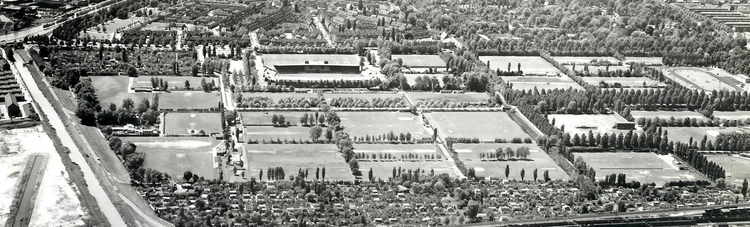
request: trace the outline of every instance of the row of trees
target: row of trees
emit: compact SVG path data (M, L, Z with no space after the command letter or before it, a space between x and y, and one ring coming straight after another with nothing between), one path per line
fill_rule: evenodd
M404 133L395 134L392 130L388 133L383 133L385 134L374 136L376 135L365 135L364 137L360 136L361 137L354 136L351 140L358 142L379 142L383 141L392 142L408 142L412 141L412 136L410 132Z
M313 113L315 114L308 114L307 112L303 113L299 120L301 125L304 126L315 126L316 124L323 125L325 122L325 117L324 115L320 115L318 111L317 111Z
M267 97L253 96L255 97L244 97L241 93L235 94L235 100L237 101L238 107L249 107L260 108L275 107L284 108L284 107L291 108L312 108L317 107L324 102L322 95L319 95L319 97L295 98L290 97L286 98L282 98L275 100L271 98Z
M707 159L705 155L694 149L691 149L687 144L681 143L676 143L674 149L674 154L689 164L698 171L706 175L710 180L716 180L722 178L726 178L726 172L724 168L714 162Z
M514 150L510 147L506 147L504 150L501 146L495 149L495 152L486 152L480 153L480 159L497 159L498 161L503 159L507 160L514 159L527 159L530 154L530 149L527 147L519 147Z
M284 168L280 167L268 167L267 172L267 178L269 181L278 180L284 180L285 175ZM263 170L261 169L259 173L259 179L263 180Z
M362 98L343 97L333 98L330 101L330 106L334 107L347 108L401 108L409 106L408 101L402 96L400 97L374 98L369 100Z
M305 81L297 80L281 79L275 81L279 85L288 86L296 88L371 88L381 86L383 82L378 78L366 80L309 80Z
M473 168L469 168L466 173L467 178L474 180L478 179L476 175L476 170ZM549 170L545 170L543 173L543 178L544 182L548 182L552 180L549 176ZM504 172L505 178L509 180L510 172L511 174L510 166L506 165ZM524 181L526 176L526 172L524 168L523 168L519 171L519 175L521 179L521 181ZM534 169L532 173L533 180L535 183L538 179L538 169Z
M76 112L76 116L81 120L81 124L87 125L91 126L96 125L96 115L101 109L97 95L95 93L95 89L92 84L90 78L83 78L78 84L74 85L74 91L76 99L78 104Z
M443 157L439 154L425 154L421 155L412 153L404 154L397 156L391 153L356 153L355 157L359 159L377 160L384 161L392 161L415 160L439 160Z

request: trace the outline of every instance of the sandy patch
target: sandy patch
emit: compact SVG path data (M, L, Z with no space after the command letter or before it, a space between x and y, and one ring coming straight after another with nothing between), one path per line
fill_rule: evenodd
M473 151L469 149L454 149L455 152L460 153L470 153Z
M61 159L49 137L41 131L41 126L32 128L9 130L0 130L0 147L7 146L16 154L0 155L0 165L4 170L0 175L0 199L0 223L4 223L9 217L10 204L13 200L12 196L17 189L16 185L29 155L37 153L48 154L48 161L36 199L30 226L83 226L84 213L77 197L77 188L70 181Z

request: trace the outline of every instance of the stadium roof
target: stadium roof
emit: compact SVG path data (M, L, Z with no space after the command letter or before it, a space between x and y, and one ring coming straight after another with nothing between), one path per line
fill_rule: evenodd
M342 66L359 66L360 60L359 56L355 55L327 55L323 54L319 55L309 54L267 54L262 56L263 59L266 66L292 66L315 65Z

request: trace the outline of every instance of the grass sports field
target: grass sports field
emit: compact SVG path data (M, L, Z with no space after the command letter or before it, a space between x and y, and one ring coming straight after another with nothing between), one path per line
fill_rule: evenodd
M750 158L741 157L737 156L719 155L707 155L706 158L710 161L712 161L718 164L724 168L727 174L727 183L731 183L736 185L740 187L745 179L750 179Z
M558 56L556 57L552 57L554 60L562 64L574 64L582 66L586 64L591 64L591 62L595 60L600 61L606 61L611 63L611 65L616 65L620 61L616 59L613 57L568 57Z
M658 155L648 152L641 153L623 152L602 152L598 153L574 153L575 157L580 157L591 167L596 170L596 180L603 180L606 175L622 173L626 174L626 180L629 182L633 180L643 183L648 183L653 182L659 185L663 185L668 182L681 180L685 181L692 180L703 180L704 178L699 174L690 170L679 170L679 166L670 155Z
M359 164L364 180L368 180L367 175L370 168L373 168L373 175L377 178L385 180L392 177L394 168L398 169L400 166L405 172L409 169L414 171L418 168L428 174L433 170L436 175L446 173L452 177L456 177L455 173L451 170L451 165L434 144L354 144L355 152L359 153L374 154L390 154L398 158L402 155L414 154L423 157L426 155L435 156L435 159L430 161L398 161L392 162L374 161L376 162L360 161Z
M410 98L411 101L416 103L421 102L428 100L446 100L454 102L466 102L474 104L475 103L487 103L490 98L486 93L469 92L462 94L451 94L447 93L445 94L433 92L409 92L405 95Z
M397 135L401 133L411 133L413 139L432 136L422 125L419 117L407 112L338 112L337 114L341 120L341 125L345 127L345 131L349 133L352 136L363 137L367 135L376 136L386 134L392 131Z
M272 121L273 115L281 115L285 117L285 121L289 122L293 125L301 126L300 121L300 117L305 113L314 117L315 112L239 112L242 119L244 125L270 124L274 123ZM318 113L321 115L323 113ZM317 117L316 122L317 124Z
M521 70L526 74L545 74L549 73L556 74L561 72L551 64L542 58L535 56L480 56L479 60L486 63L489 62L489 68L496 71L498 68L502 71L508 71L508 63L512 64L511 65L511 71L517 71L519 62L521 65Z
M583 115L561 114L550 114L547 118L551 123L554 118L555 122L555 127L560 128L564 125L565 127L565 131L572 135L576 134L587 133L591 130L594 134L599 133L626 133L630 130L618 130L614 128L616 123L625 122L628 121L616 115L612 114L607 115L603 114L599 115Z
M396 59L401 58L403 62L404 66L415 68L424 68L428 67L437 68L445 68L446 64L438 55L392 55L391 59Z
M746 84L744 82L744 77L737 75L732 75L721 69L713 68L687 67L668 67L664 69L665 75L689 88L708 91L719 90L730 90L743 91Z
M697 112L691 111L631 111L631 115L636 119L642 118L651 119L655 118L664 119L669 119L673 117L676 120L684 120L685 118L696 119L701 119L705 121L709 119Z
M122 137L123 141L129 141L134 143L137 147L137 151L146 153L144 166L150 168L167 173L174 179L181 179L185 171L189 171L207 179L215 179L219 177L217 171L214 167L213 161L212 148L221 142L209 137Z
M629 66L624 65L622 66L613 65L608 67L604 66L588 66L588 71L591 73L596 73L599 71L611 71L622 70L624 71L629 70ZM582 65L577 64L575 68L575 71L584 71L585 67ZM566 65L564 66L572 70L574 66L570 65Z
M310 127L293 126L287 127L259 126L244 126L244 133L245 141L254 140L261 141L266 140L266 141L279 139L283 141L284 140L301 140L305 141L310 140L309 131L310 133Z
M354 181L354 178L348 165L338 152L336 146L332 144L307 144L303 145L285 144L277 145L273 144L242 144L245 151L245 158L250 167L247 178L258 177L260 170L264 170L264 176L263 180L266 180L267 168L282 167L288 179L288 176L296 176L297 171L300 169L309 171L311 177L314 179L316 168L321 168L325 167L326 171L325 179L330 180Z
M475 169L478 177L498 177L505 180L505 169L507 164L510 171L509 178L520 180L520 170L525 169L525 180L533 180L533 172L536 168L538 172L538 179L544 179L543 174L545 170L549 170L549 175L551 179L559 179L566 180L570 177L540 148L532 144L520 144L498 143L496 144L454 144L453 147L458 154L459 159L463 161L467 167ZM480 153L487 152L492 152L501 147L504 149L509 147L514 150L520 147L529 147L530 153L528 160L506 161L480 161Z
M151 98L151 93L128 93L127 88L128 90L129 77L115 76L96 76L94 77L90 77L102 107L108 107L109 103L113 103L120 107L124 99L129 98L136 102L136 106L144 98Z
M204 78L208 84L213 80L218 87L219 85L218 78L200 77L192 77L184 76L180 77L174 76L140 76L135 79L133 86L139 85L151 87L151 78L157 78L163 80L167 82L170 90L178 87L181 91L185 86L185 81L188 81L192 90L202 91L201 83Z
M530 137L523 129L504 112L435 112L431 113L424 113L432 127L437 128L440 136L444 139L448 137L459 138L478 138L482 141L493 141L497 138L501 138L509 141L516 137L523 139Z
M202 129L206 134L217 133L222 133L221 122L221 113L167 113L165 116L165 126L164 133L169 134L186 134L197 133Z
M624 62L625 64L636 63L643 63L647 65L662 65L662 57L626 57Z
M581 77L587 83L595 86L599 86L600 82L603 81L608 84L613 85L616 83L620 83L622 86L633 87L643 87L645 83L645 85L649 87L660 85L666 85L666 84L644 77Z
M206 93L202 91L193 91L189 92L176 92L159 94L159 108L163 110L168 109L166 110L175 109L173 110L182 109L203 109L218 108L219 104L221 101L221 97L219 93Z
M583 90L584 88L567 76L562 75L559 77L529 76L502 76L503 81L509 82L512 84L512 88L518 90L532 90L536 87L538 89L567 89L571 88L579 90Z
M688 142L691 136L695 142L696 141L700 142L705 135L708 140L714 140L719 133L726 132L745 132L745 130L735 127L723 127L725 128L717 127L663 127L662 129L668 131L668 137L670 141Z
M720 119L725 120L723 119L730 120L746 120L750 119L750 111L714 111L713 114L714 117Z

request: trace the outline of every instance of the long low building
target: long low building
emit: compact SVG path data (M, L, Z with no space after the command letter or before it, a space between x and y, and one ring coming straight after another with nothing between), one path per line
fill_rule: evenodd
M264 62L264 66L279 78L300 78L300 80L329 80L333 78L340 78L355 79L352 77L359 77L362 70L362 61L360 57L355 55L327 55L323 54L319 55L307 54L268 54L262 56ZM315 75L320 74L320 76Z

